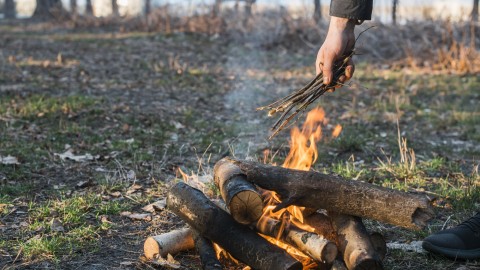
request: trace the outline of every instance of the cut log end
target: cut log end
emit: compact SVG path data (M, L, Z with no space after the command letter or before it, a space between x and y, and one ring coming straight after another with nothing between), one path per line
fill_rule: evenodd
M425 227L427 225L428 221L432 219L434 217L434 213L433 209L429 208L420 208L420 207L416 209L413 214L412 217L413 225L414 223L417 227L417 229L421 229Z
M338 254L338 249L334 242L328 242L325 246L325 247L322 253L322 257L323 257L326 263L330 263L334 261Z
M144 243L144 254L147 259L153 259L160 254L161 251L158 242L152 237L148 237Z
M252 223L256 221L261 217L263 209L263 202L261 196L257 193L253 191L248 190L239 193L234 196L230 201L229 205L229 209L231 214L237 222L244 224L248 224Z

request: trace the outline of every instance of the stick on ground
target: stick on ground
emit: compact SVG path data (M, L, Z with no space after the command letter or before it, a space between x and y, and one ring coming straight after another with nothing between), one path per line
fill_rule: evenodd
M144 254L147 259L153 259L159 255L164 258L169 254L174 255L182 251L188 250L194 248L194 243L192 235L192 232L190 228L184 228L182 229L174 230L160 235L148 237L144 243Z

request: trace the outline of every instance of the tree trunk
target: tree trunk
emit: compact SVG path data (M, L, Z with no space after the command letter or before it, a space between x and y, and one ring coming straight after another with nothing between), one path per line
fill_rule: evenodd
M395 26L397 22L397 14L398 4L399 0L393 0L392 9L392 22Z
M111 0L112 11L112 15L116 17L120 16L119 15L119 9L118 5L117 0Z
M319 0L314 0L314 13L313 17L315 22L318 23L320 22L322 17L321 8L321 1Z
M275 191L283 200L274 211L292 205L302 206L310 208L320 208L340 213L374 219L383 222L412 229L422 229L433 216L433 212L430 201L426 196L398 191L359 181L350 181L338 176L309 171L292 170L280 167L265 165L249 161L244 161L231 158L224 158L222 162L227 161L238 166L247 177L248 181L253 183L264 189Z
M151 0L145 0L145 4L144 11L146 16L148 16L150 14L151 10Z
M479 0L473 0L473 8L471 13L471 17L472 21L478 21L479 13Z
M85 14L89 16L94 16L93 8L91 0L86 0L86 3Z
M63 15L61 14L66 12L63 8L62 1L60 0L36 0L36 8L33 15L34 18L44 18L46 19L55 17L55 15Z
M78 7L77 4L77 0L70 0L70 12L72 15L76 15L78 11L77 8Z
M247 227L238 223L227 213L221 209L212 202L199 190L193 188L182 182L179 182L171 188L167 195L167 207L186 222L201 235L207 238L220 246L238 260L248 265L254 269L276 269L280 270L295 269L302 269L302 264L294 259L282 249L270 243L266 240Z
M213 17L215 17L219 16L221 9L222 0L215 0L215 1L212 12Z
M5 0L4 7L4 14L6 19L14 19L16 16L16 8L15 1L13 0Z

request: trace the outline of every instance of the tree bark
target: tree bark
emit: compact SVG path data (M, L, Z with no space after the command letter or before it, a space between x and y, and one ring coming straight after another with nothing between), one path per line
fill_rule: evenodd
M263 212L263 201L261 196L258 192L254 185L246 180L246 177L238 167L228 162L226 163L219 161L214 168L214 180L215 184L220 191L221 195L227 206L232 217L238 222L242 224L250 224L257 221L261 216Z
M144 243L144 254L147 259L153 259L159 256L165 258L169 254L174 255L182 251L188 250L194 248L194 242L191 228L184 228L177 230L172 231L160 235L148 237Z
M321 1L319 0L314 0L314 12L313 17L315 22L318 23L320 22L322 18L321 5Z
M340 213L359 216L373 219L383 222L412 229L422 229L434 215L429 199L425 196L389 189L358 181L350 181L334 175L329 175L311 171L304 171L288 169L280 167L265 165L249 161L243 161L231 158L225 158L222 162L227 161L238 166L248 178L246 179L264 189L276 191L283 201L278 205L276 210L292 205L302 206L317 209L321 208Z
M16 17L16 8L15 1L13 0L5 0L4 5L4 14L6 19L15 19Z
M94 16L94 13L92 4L91 0L86 0L85 14L89 16Z
M473 0L473 6L471 14L471 17L472 21L478 21L479 15L479 0Z
M332 220L332 224L337 234L337 245L343 256L343 259L346 265L349 270L359 270L363 269L368 270L383 270L382 258L377 253L370 239L370 237L361 219L357 217L335 213L328 213Z
M229 215L218 207L212 202L200 191L180 182L173 186L170 190L167 196L167 207L186 222L201 235L216 243L232 255L233 257L255 269L302 269L302 264L294 259L282 249L270 243L266 240L247 227L238 223Z
M66 12L63 8L62 1L60 0L36 0L36 8L33 15L34 18L38 18L45 19L55 18L55 15L62 15L66 13Z
M193 237L196 249L198 254L199 254L202 265L202 270L222 270L223 266L217 258L215 250L211 241L206 238L202 236L197 232L193 230Z
M215 2L213 6L212 12L212 16L215 17L216 17L220 15L222 0L215 0Z
M116 17L120 16L119 15L119 9L118 5L117 0L111 0L112 11L112 15Z
M392 22L395 26L397 22L397 14L398 4L399 0L393 0L392 9Z

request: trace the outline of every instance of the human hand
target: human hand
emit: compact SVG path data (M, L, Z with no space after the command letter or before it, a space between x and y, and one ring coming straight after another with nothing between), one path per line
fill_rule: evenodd
M324 84L327 85L331 84L333 79L333 69L335 61L339 60L343 56L352 52L355 44L355 40L354 29L357 21L344 18L336 17L332 16L330 22L328 33L326 38L317 55L316 64L316 74L323 72L323 76ZM345 70L345 75L342 75L338 80L338 82L343 83L351 78L354 72L354 64L352 59L350 58L347 63Z

